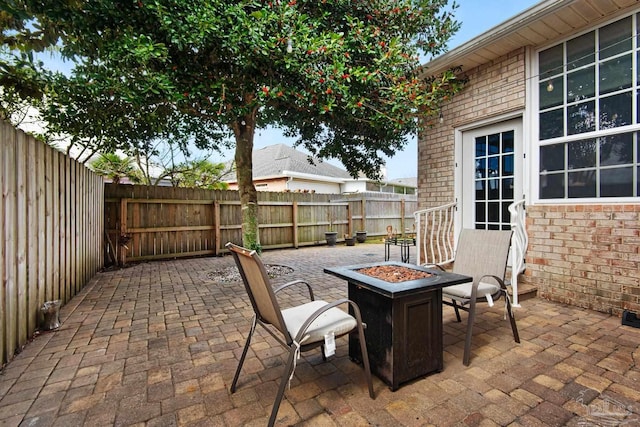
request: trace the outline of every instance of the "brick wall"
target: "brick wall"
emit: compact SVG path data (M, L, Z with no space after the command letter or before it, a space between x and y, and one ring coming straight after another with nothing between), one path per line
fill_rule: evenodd
M527 207L527 229L530 238L524 281L538 287L538 296L559 302L619 315L626 309L640 313L640 205L529 205ZM418 147L418 205L420 210L454 201L455 129L462 127L513 111L523 110L525 105L525 50L519 49L497 60L468 71L469 82L465 89L443 108L443 124L436 123L420 135Z
M470 79L464 90L453 98L451 102L443 106L443 124L437 123L420 134L418 146L418 194L419 210L452 202L454 198L454 128L523 108L525 104L525 49L518 49L497 60L471 70L463 70Z
M625 309L640 313L640 204L630 205L536 205L527 207L527 228L530 238L527 256L527 281L538 287L538 296L563 303L619 315Z

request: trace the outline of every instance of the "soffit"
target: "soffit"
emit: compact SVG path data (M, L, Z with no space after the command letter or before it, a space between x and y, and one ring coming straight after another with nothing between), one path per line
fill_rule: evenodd
M527 46L539 47L569 36L625 13L638 6L637 0L545 0L458 47L434 59L423 66L425 75L435 75L455 66L462 66L462 70L469 70L503 56L516 49Z

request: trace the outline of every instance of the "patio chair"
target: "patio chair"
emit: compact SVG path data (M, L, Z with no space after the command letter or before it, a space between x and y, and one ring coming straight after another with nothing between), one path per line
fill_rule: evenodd
M225 245L231 252L239 270L254 311L252 323L230 390L234 394L237 383L256 325L260 325L289 351L286 364L272 409L268 425L273 427L286 386L292 377L300 352L321 346L323 360L326 360L325 337L339 337L356 330L359 336L365 376L370 397L374 398L369 362L360 311L357 304L347 299L341 299L331 303L315 299L311 286L306 281L296 280L285 284L273 290L266 269L257 253L229 242ZM294 285L302 285L306 287L311 301L291 308L281 309L276 298L277 292ZM347 303L352 310L353 316L336 306Z
M458 323L462 321L458 310L463 310L468 312L467 326L463 362L466 367L470 364L471 343L474 323L476 319L476 302L487 302L491 307L494 301L504 295L506 302L506 312L509 318L515 342L520 342L516 324L513 314L509 295L504 281L511 239L512 231L463 229L459 237L455 259L452 272L472 276L474 281L467 283L443 288L443 303L454 307Z

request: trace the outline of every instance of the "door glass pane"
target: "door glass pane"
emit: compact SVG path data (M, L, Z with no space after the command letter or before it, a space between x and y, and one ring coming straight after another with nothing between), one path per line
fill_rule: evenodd
M486 181L484 180L476 180L475 184L476 194L476 200L483 201L481 200L486 200Z
M600 171L600 197L628 197L633 196L633 168L629 167L620 168L604 169Z
M493 134L488 136L487 140L488 154L496 154L500 152L500 134Z
M476 179L486 178L487 177L486 166L486 159L482 158L478 158L480 159L476 159Z
M513 176L514 172L514 156L511 154L502 157L502 176Z
M568 169L579 169L596 166L596 143L594 139L571 142L567 144L568 150Z
M510 132L506 132L502 133L502 149L503 153L507 153L515 151L514 150L514 131L508 131Z
M476 208L476 222L486 222L485 205L484 203L477 203L475 204Z
M600 99L600 129L607 129L632 124L632 92L624 92L624 93L603 98Z
M623 52L630 50L632 46L632 40L631 17L629 17L613 23L601 28L599 32L599 43L600 59L604 59Z
M482 137L478 137L475 139L476 147L476 157L486 156L487 152L486 145L486 138L487 137L483 136Z
M576 102L584 99L593 97L595 94L595 67L590 67L578 70L567 75L567 102Z
M501 214L502 218L501 222L505 225L510 221L510 214L508 210L508 208L510 204L509 202L503 202L502 205Z
M487 200L497 200L500 198L499 187L499 183L500 183L499 179L492 179L488 180L487 196Z
M540 122L539 127L540 139L544 140L563 136L564 132L563 109L561 108L540 114Z
M567 132L569 135L595 131L595 101L590 101L567 107Z
M625 89L631 87L633 75L632 56L631 54L618 57L600 64L599 69L599 94L605 94L614 91Z
M488 176L491 177L497 177L499 174L499 157L495 156L493 156L488 158Z
M491 222L496 223L500 222L500 203L495 202L491 202L489 203L488 204L488 213L487 211L488 217L488 222Z
M513 199L514 191L514 182L513 178L507 178L502 180L502 198L505 199Z
M595 62L595 32L593 31L568 41L566 45L567 47L567 69L573 69L581 67L581 66Z

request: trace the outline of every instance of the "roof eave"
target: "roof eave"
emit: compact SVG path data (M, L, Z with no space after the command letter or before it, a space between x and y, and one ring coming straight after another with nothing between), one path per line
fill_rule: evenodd
M565 7L576 0L546 0L527 9L521 13L481 34L444 54L433 59L422 66L424 75L435 75L441 73L450 68L455 67L459 63L461 59L479 49L489 46L497 40L510 35L545 16Z

